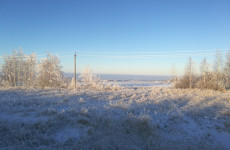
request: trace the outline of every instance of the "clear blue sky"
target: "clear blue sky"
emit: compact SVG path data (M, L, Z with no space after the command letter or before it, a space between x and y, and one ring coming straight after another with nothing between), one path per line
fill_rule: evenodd
M182 73L187 59L190 55L198 65L203 57L207 57L211 61L216 49L230 49L230 0L148 0L59 0L0 0L0 55L9 54L15 49L22 48L26 54L35 53L41 58L49 51L59 56L65 72L73 72L73 54L76 50L78 55L77 61L78 73L86 66L90 66L95 73L120 74L138 74L161 75L170 75L172 64L174 64L179 73Z

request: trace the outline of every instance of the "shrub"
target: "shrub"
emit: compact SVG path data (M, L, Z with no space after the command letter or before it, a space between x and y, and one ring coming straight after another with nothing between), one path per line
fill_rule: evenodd
M52 55L49 53L47 53L47 57L43 59L39 65L38 66L38 71L39 69L38 76L38 86L45 87L64 87L66 86L64 78L63 73L61 70L60 62L57 56Z
M111 84L104 80L102 80L95 74L93 74L90 67L85 67L87 68L84 68L80 76L79 77L78 81L76 83L76 89L83 89L100 90L100 91L107 90L113 90L111 91L122 89L122 87L117 84ZM75 89L75 82L73 77L69 85L70 90L71 89Z

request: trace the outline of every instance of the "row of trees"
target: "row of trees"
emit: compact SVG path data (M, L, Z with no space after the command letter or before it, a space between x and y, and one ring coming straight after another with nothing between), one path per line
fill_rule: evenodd
M36 55L34 54L29 55L25 55L22 50L18 51L15 50L12 54L13 55L5 56L4 59L5 63L3 64L2 69L1 84L4 86L26 86L24 87L33 86L39 86L43 87L48 86L57 87L64 86L64 78L63 73L61 70L60 62L57 56L52 55L48 52L46 58L42 59L40 63L35 63L37 62Z
M48 52L46 58L42 59L41 62L37 63L36 54L25 55L22 50L19 51L14 51L11 55L3 57L5 62L2 67L2 74L0 78L0 86L23 86L28 87L28 86L51 87L65 87L69 86L74 85L74 79L72 82L65 79L62 70L61 72L60 60L55 56L49 53ZM184 75L178 78L175 74L173 79L176 88L199 88L206 89L221 90L230 89L230 50L226 57L224 62L219 50L216 54L215 61L213 65L213 69L211 69L211 66L204 57L203 61L200 64L200 73L197 74L195 64L191 58L189 58L186 66ZM109 84L102 81L95 75L92 74L90 68L86 68L80 76L81 85L78 86L78 87L98 89L104 89L113 88L117 89L119 87L109 85Z
M200 64L200 73L197 73L195 64L192 59L193 58L189 58L186 66L184 75L181 77L174 76L175 87L178 88L195 88L208 89L219 90L224 91L222 90L230 89L230 50L227 54L224 62L220 51L217 51L213 65L213 69L211 69L211 66L204 57L203 61Z
M75 83L74 79L70 80L64 77L64 73L61 71L62 67L60 65L60 61L57 56L47 53L47 56L38 63L37 62L36 55L34 54L29 55L25 55L22 50L18 51L14 51L11 55L3 57L5 62L2 67L2 75L0 75L0 85L5 87L10 86L30 87L28 86L45 87L66 87L71 89L75 89ZM81 74L78 79L77 86L78 89L82 89L105 90L117 90L122 88L116 84L112 85L102 80L92 73L90 67L86 67Z

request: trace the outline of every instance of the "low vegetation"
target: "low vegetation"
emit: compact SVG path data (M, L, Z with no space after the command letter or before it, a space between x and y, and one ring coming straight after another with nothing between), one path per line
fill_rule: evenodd
M72 90L64 89L34 89L32 88L23 90L15 89L0 89L0 149L47 149L51 150L62 149L75 149L124 150L137 149L141 150L162 149L166 150L177 149L192 149L201 150L206 149L219 150L229 150L230 128L230 117L229 113L230 101L230 94L212 90L186 89L178 89L167 87L135 87L114 91L104 91L83 89L76 92Z

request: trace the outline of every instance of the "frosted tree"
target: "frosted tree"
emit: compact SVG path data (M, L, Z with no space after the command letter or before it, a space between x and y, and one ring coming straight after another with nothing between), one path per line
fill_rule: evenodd
M172 77L172 81L176 84L177 80L178 80L177 73L174 63L172 66L172 70L171 70L173 78Z
M7 81L9 85L12 86L26 86L31 85L32 80L34 80L34 73L35 67L36 55L27 55L23 54L23 50L21 48L19 52L15 50L12 55L4 57L4 63L2 67L3 78L6 83Z
M229 89L230 87L230 49L226 56L225 69L224 67L225 71L226 84L226 88Z
M195 72L195 66L194 62L193 62L191 57L189 57L185 72L185 77L187 78L188 82L189 89L190 88L194 88L196 75Z
M216 52L216 53L214 65L213 66L214 74L213 78L214 76L214 89L217 90L221 90L225 89L224 79L223 68L223 61L221 56L221 52L219 51Z
M197 77L195 71L195 65L191 58L189 57L185 70L185 74L179 79L175 85L176 88L195 88L196 83L197 81Z
M38 85L42 87L47 87L45 86L52 87L58 87L65 86L65 80L64 82L63 72L61 71L60 60L56 57L58 56L51 55L48 51L46 58L44 58L38 66L38 71L39 69L38 76Z
M23 66L24 71L23 80L24 83L28 83L25 85L29 86L34 85L35 78L36 72L35 70L36 66L36 55L34 54L30 54L32 55L27 56L27 58L25 62L24 63L24 68Z
M2 67L2 71L4 80L8 82L9 82L10 86L16 86L17 78L16 80L17 69L18 71L17 66L17 62L18 64L17 58L18 52L15 50L12 55L8 56L5 56L4 59L4 63Z
M202 88L208 88L208 83L209 81L207 80L210 80L211 74L210 69L210 65L205 58L204 58L202 62L200 64L200 68L201 78L199 83L199 87Z
M222 58L221 53L222 52L218 51L216 53L214 65L213 64L214 71L215 73L219 73L220 74L221 73L223 68L222 69L223 65L223 61Z

